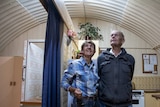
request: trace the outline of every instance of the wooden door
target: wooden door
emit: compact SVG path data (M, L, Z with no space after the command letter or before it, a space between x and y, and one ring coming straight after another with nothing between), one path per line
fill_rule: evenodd
M21 57L0 57L0 97L1 95L0 100L0 107L18 107L20 106L21 86L22 68L22 64L23 58Z

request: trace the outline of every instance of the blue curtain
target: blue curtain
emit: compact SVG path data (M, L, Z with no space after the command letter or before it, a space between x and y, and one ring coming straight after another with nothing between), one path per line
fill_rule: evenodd
M42 107L60 107L60 85L61 61L60 54L61 56L61 51L60 47L61 43L60 37L62 36L63 26L63 21L60 15L52 1L53 0L44 0L47 7L48 15L47 25L46 32L45 44L44 61L43 78L42 98Z

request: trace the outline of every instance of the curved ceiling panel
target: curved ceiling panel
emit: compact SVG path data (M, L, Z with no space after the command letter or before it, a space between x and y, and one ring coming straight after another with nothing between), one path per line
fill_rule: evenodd
M137 35L144 40L149 43L152 47L160 52L160 35L159 37L160 31L160 0L52 0L55 1L61 1L65 7L65 13L68 12L71 18L77 17L86 18L94 18L100 20L106 21L117 25L124 28ZM20 35L24 32L40 24L45 23L46 23L47 17L47 13L46 11L40 2L45 0L0 0L0 51L10 42ZM61 8L62 4L59 4L59 8ZM70 22L69 18L68 21L66 22Z
M2 51L5 46L6 46L17 37L19 36L26 31L38 25L46 22L47 18L47 13L42 5L39 1L40 0L7 0L3 1L4 0L0 1L0 37L0 51Z

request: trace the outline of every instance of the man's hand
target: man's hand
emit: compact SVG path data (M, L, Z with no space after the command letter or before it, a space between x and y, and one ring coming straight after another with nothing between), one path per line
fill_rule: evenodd
M74 96L79 99L83 98L82 97L82 91L81 90L77 88L69 87L69 91L72 93L74 93Z
M82 97L82 91L79 89L75 89L74 94L76 98L81 99Z

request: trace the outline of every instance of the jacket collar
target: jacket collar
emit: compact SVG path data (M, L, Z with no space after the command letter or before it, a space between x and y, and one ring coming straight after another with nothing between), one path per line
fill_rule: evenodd
M114 58L115 56L110 52L111 48L107 48L106 51L103 52L103 54L109 56L106 58L111 59L109 58ZM123 48L121 48L121 52L118 56L119 58L123 58L123 59L127 60L127 57L124 55L127 53L125 49Z

